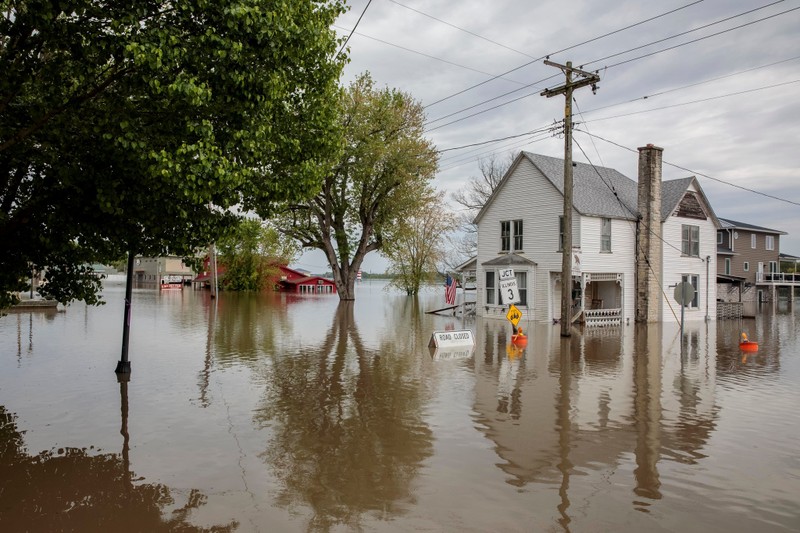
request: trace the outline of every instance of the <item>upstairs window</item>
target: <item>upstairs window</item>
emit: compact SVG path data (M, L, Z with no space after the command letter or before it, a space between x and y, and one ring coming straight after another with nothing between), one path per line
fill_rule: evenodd
M601 224L601 252L611 252L611 218L603 218Z
M686 256L699 257L699 226L695 225L682 225L682 246L681 250L682 254Z
M717 231L717 244L719 245L723 244L723 234L720 230L718 233Z
M510 221L501 221L501 251L505 252L510 251L511 233L511 225Z
M513 220L513 247L514 251L523 251L523 222L520 218L519 220Z
M774 236L768 235L766 236L765 237L765 249L768 250L774 250Z
M559 230L558 247L558 251L562 251L564 248L564 219L563 215L559 217Z
M501 252L507 252L511 251L513 245L513 251L523 251L523 221L519 219L511 221L501 221Z
M756 249L757 247L757 238L756 234L751 234L751 249Z

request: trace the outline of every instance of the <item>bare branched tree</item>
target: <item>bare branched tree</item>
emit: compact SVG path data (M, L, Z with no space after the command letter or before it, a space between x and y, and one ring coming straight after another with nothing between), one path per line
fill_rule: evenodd
M459 264L468 258L476 254L477 242L477 229L473 222L478 213L490 198L516 157L517 153L512 151L506 158L500 158L496 155L480 159L479 164L480 176L471 176L465 187L453 193L451 199L462 208L458 216L459 228L459 233L453 236L451 246L454 251L453 257L448 261L453 266Z

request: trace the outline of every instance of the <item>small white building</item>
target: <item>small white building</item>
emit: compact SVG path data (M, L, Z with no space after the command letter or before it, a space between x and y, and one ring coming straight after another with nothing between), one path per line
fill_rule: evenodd
M698 293L685 311L687 320L716 317L716 233L719 223L695 177L661 182L661 149L649 145L640 149L640 184L612 169L577 163L573 165L574 194L573 203L573 274L569 286L572 293L573 307L570 319L584 320L588 326L629 323L635 320L652 322L672 319L674 310L681 311L672 296L676 284L683 280L693 285ZM499 269L513 268L522 301L517 305L526 320L548 321L561 319L561 278L563 227L563 160L522 151L475 219L478 230L476 268L478 316L503 318L509 308L499 289Z

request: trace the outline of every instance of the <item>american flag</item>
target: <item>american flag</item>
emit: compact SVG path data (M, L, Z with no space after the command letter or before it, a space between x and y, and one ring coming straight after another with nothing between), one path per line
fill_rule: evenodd
M455 305L457 284L455 279L448 274L446 278L446 283L445 298L446 304L451 305Z

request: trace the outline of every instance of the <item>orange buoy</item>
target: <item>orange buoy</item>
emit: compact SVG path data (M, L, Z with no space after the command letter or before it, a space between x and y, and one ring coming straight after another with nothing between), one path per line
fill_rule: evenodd
M741 340L739 344L740 349L744 351L753 352L758 350L758 343L749 340L746 333L742 332L741 336Z
M521 328L519 328L517 334L512 334L511 340L513 344L517 346L522 347L526 346L528 341Z

